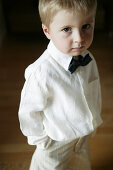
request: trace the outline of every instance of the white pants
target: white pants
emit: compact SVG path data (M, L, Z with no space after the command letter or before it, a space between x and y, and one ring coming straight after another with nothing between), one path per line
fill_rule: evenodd
M84 137L82 138L70 141L69 140L64 142L53 141L47 149L40 149L37 147L33 155L31 163L30 170L91 170L90 163L89 148L88 141L88 137Z

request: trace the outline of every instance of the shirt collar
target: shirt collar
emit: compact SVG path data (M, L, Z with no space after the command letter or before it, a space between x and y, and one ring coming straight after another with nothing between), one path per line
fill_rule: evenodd
M53 43L52 40L51 40L47 48L47 49L49 53L57 62L59 64L67 71L68 71L68 68L70 63L72 59L72 56L65 54L58 50Z
M51 39L48 45L47 49L50 55L55 59L57 63L61 65L67 72L68 70L68 68L70 63L72 59L72 56L71 56L67 54L62 53L62 52L57 49L52 41ZM83 52L80 54L84 57L88 52L87 50Z

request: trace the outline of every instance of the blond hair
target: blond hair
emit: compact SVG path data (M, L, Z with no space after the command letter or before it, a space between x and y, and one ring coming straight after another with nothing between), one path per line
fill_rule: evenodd
M97 2L97 0L39 0L39 13L41 20L41 22L47 26L48 28L50 24L51 23L53 18L56 14L58 11L63 10L73 10L75 12L82 12L86 14L93 9L95 9L96 12Z

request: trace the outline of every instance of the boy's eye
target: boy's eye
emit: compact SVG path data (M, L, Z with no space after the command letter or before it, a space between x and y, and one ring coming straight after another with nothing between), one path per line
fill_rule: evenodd
M65 28L64 27L63 32L68 33L66 32L71 32L71 28Z
M82 26L82 29L85 30L89 29L91 26L90 24L86 24Z

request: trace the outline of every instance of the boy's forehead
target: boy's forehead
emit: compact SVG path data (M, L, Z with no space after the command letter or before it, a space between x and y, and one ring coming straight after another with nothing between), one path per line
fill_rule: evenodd
M66 24L68 24L72 22L73 22L73 19L76 23L78 21L82 22L82 21L84 22L89 21L90 23L93 19L94 21L95 16L95 12L94 10L92 11L88 11L90 12L84 15L84 13L80 12L82 13L77 13L76 11L68 10L62 10L58 12L57 12L55 16L53 18L52 22L54 23L63 24L61 25Z

